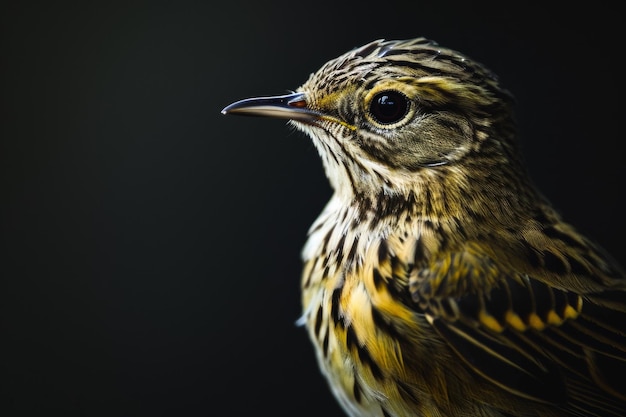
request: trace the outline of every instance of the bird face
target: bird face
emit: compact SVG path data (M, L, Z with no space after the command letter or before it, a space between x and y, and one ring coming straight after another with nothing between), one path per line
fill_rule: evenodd
M408 41L375 41L330 61L312 75L295 93L284 96L249 99L234 103L222 111L227 113L266 116L290 119L293 126L309 134L322 157L327 174L334 188L380 189L387 187L394 178L398 189L398 178L406 178L411 185L437 167L461 163L466 155L478 152L489 137L493 140L486 146L492 149L502 147L502 142L512 141L506 126L511 124L510 95L499 86L495 77L484 67L455 52L422 38Z
M314 124L338 142L337 146L328 149L339 157L360 161L363 165L392 170L415 171L421 168L442 165L457 160L468 151L473 140L473 128L467 117L461 117L447 109L433 110L433 101L427 96L435 85L438 90L433 92L443 91L449 80L407 76L392 77L388 74L367 72L362 79L367 79L366 83L346 86L335 93L328 95L315 90L320 80L312 79L300 89L310 100L309 106L322 114L321 123ZM310 137L325 137L323 132L309 131ZM303 127L296 121L295 126Z

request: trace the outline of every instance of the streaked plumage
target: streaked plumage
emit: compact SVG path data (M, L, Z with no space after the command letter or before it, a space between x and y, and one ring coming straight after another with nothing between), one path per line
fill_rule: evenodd
M374 41L328 62L292 95L243 100L229 106L222 112L285 118L313 139L335 193L311 228L303 253L304 269L302 280L303 321L317 350L320 367L342 407L351 416L624 416L626 410L626 279L623 271L610 256L564 221L535 188L525 170L517 142L510 95L484 66L423 38L404 41Z

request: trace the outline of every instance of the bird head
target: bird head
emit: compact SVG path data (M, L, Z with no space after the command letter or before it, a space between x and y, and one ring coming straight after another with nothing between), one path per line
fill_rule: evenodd
M311 137L323 161L327 176L336 192L347 196L376 193L419 192L415 188L434 175L440 177L466 171L469 165L498 170L499 165L508 165L517 158L514 142L515 132L511 108L512 98L487 68L455 51L443 48L424 37L405 41L376 40L326 63L292 94L242 100L225 107L222 113L284 118Z

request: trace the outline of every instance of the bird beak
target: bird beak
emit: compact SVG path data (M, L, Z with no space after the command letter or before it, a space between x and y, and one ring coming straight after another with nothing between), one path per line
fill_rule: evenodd
M224 108L221 112L223 114L228 114L269 117L294 120L307 123L311 123L321 118L322 114L307 107L306 95L300 92L280 96L276 96L252 98L241 100L233 103Z

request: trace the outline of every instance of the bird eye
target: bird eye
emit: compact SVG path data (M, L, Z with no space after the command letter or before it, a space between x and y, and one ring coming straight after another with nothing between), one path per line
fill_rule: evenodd
M408 99L402 94L396 91L384 91L377 94L372 98L369 111L374 120L382 124L391 124L400 121L407 113L409 106Z

